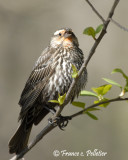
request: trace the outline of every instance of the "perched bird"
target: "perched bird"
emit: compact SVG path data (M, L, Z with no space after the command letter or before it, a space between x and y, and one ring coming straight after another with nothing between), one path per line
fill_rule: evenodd
M55 108L56 104L48 102L51 100L58 100L58 94L63 95L67 92L73 80L72 75L72 64L79 70L82 65L84 61L84 56L82 51L79 47L78 39L77 38L70 28L65 28L58 30L54 33L48 46L42 53L36 62L34 67L26 83L21 95L19 102L21 109L19 119L21 123L16 132L9 142L9 152L19 154L27 145L29 137L33 124L36 125L48 114L51 109ZM74 88L71 96L69 101L71 101L77 96L78 96L81 90L85 86L87 79L87 73L86 68L81 77Z

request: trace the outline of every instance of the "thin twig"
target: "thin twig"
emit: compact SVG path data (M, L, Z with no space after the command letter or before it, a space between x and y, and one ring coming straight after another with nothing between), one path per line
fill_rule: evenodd
M128 32L128 28L125 27L120 24L113 19L112 18L110 19L112 23L113 23L121 29L123 29L123 30Z
M89 5L96 14L102 21L104 24L105 20L95 8L90 2L89 0L85 0Z
M84 109L68 117L73 118L79 115L83 114L83 112L87 111L89 109L94 108L102 104L110 103L111 102L124 101L128 100L128 98L124 98L119 97L115 98L108 100L97 103L87 107Z
M67 104L70 100L70 95L72 95L72 90L76 84L82 74L85 69L86 68L87 68L88 63L95 52L95 51L101 40L104 36L106 32L106 30L111 18L112 18L114 11L119 1L120 0L115 0L112 7L110 11L107 19L104 23L104 25L103 29L98 38L95 42L91 49L87 58L84 62L78 74L78 78L74 79L67 93L66 98L64 104L60 107L58 107L58 109L56 113L53 118L54 119L61 113L65 105L67 105ZM17 160L23 157L29 150L35 146L38 141L39 141L48 133L53 129L56 127L56 123L55 125L49 123L36 137L28 146L28 148L25 148L20 154L15 156L11 159L9 160ZM95 10L94 12L96 13Z

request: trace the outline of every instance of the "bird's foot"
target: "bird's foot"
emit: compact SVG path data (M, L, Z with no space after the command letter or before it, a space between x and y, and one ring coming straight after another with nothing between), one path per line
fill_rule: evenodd
M65 130L62 128L64 128L68 125L69 121L69 120L73 119L69 116L63 116L59 115L61 116L57 117L57 123L58 127L62 130Z
M62 128L65 128L68 124L69 120L73 119L69 116L63 116L61 115L57 117L53 120L54 119L49 119L49 123L58 125L58 126L61 130L65 130Z

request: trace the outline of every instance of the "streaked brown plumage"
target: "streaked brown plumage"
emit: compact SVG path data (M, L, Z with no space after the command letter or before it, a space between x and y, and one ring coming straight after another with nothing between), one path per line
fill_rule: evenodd
M9 142L9 152L19 154L27 145L28 141L31 130L33 124L37 125L49 112L46 108L54 108L57 104L50 103L49 100L54 100L58 98L58 93L62 95L67 92L73 80L71 75L72 73L72 63L79 70L84 60L84 56L83 53L79 47L78 40L70 28L65 28L60 30L56 31L51 39L49 46L46 48L38 59L27 81L20 98L19 104L21 107L21 111L19 117L21 123L19 127L14 135ZM70 100L72 101L79 93L86 83L87 79L87 71L85 70L77 84L74 88Z

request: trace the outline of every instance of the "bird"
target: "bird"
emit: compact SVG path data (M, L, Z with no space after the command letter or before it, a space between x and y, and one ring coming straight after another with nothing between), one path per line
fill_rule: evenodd
M57 104L55 103L51 103L50 100L58 100L58 95L63 95L68 92L68 88L69 89L73 80L72 73L73 73L72 66L73 64L79 71L84 61L84 55L82 51L79 47L78 39L73 32L71 28L63 28L54 32L52 36L48 46L44 49L42 53L37 60L28 79L22 92L20 97L19 104L21 108L18 119L20 122L20 124L14 135L12 137L9 142L9 153L11 154L15 153L17 156L20 152L27 147L28 142L31 130L33 125L38 125L42 120L49 112L54 110ZM72 102L76 96L78 96L81 90L85 87L87 80L87 71L85 68L82 74L74 88L71 96L69 102Z

